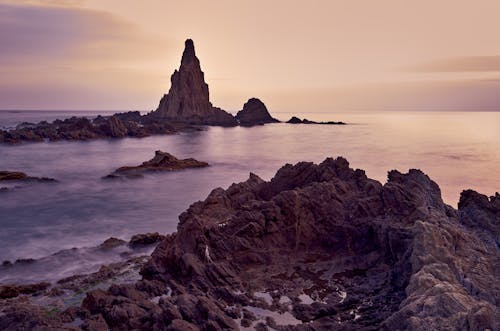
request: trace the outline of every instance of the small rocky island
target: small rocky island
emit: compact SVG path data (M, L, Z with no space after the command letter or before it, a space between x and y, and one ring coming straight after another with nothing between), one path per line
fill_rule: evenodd
M37 297L27 294L0 301L0 329L117 330L237 330L241 328L287 330L496 330L499 325L498 308L500 285L498 281L500 220L500 194L488 197L471 190L463 191L457 209L443 203L439 186L420 170L411 169L407 174L390 170L386 184L368 178L363 170L351 169L347 160L327 158L320 164L305 162L284 165L269 182L252 173L246 182L231 185L228 189L215 188L205 200L195 203L179 216L178 232L164 237L147 261L141 262L141 280L88 290L82 302L56 310L36 303L52 293L50 287L40 291Z
M148 172L169 171L176 171L191 168L200 168L209 166L208 162L203 162L192 158L184 159L179 159L168 153L159 150L155 152L155 156L151 160L143 162L141 165L135 166L126 166L118 168L112 173L104 177L105 179L122 178L133 178L142 177L144 173Z
M117 138L129 137L140 138L155 135L176 133L180 131L199 130L199 126L218 126L231 127L240 125L245 127L280 122L271 116L264 103L257 98L251 98L244 104L243 109L234 116L228 112L212 105L210 101L208 84L205 82L204 73L201 69L200 62L196 55L193 40L186 40L179 70L175 70L171 77L171 86L167 94L163 95L156 110L144 115L137 111L118 113L111 116L99 116L93 119L82 117L76 117L50 122L44 121L37 123L23 123L10 130L0 130L0 143L15 144L23 142L32 142L70 140L84 141L94 139ZM312 124L316 122L305 120L300 123ZM345 124L338 122L328 122L324 124Z
M334 121L320 122L313 121L303 118L305 119L301 119L295 116L291 117L286 123L291 124L314 124L333 125L344 125L347 123L343 122L339 121L339 122Z

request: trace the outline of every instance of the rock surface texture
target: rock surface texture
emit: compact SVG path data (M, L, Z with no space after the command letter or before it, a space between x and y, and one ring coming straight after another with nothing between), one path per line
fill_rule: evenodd
M262 101L256 98L250 98L244 105L242 110L237 113L236 119L240 125L245 126L262 125L268 123L276 123L280 122L276 119L272 118L265 105Z
M191 168L200 168L209 166L208 162L199 161L192 158L184 159L179 159L168 153L157 150L153 159L144 162L138 166L125 166L119 168L112 173L103 178L137 177L141 177L143 173L147 172L162 171L176 171Z
M344 158L328 159L318 165L306 162L283 166L269 183L252 174L247 181L212 191L205 201L196 202L181 214L177 232L167 236L157 247L141 272L143 279L132 285L113 285L108 289L88 292L81 306L50 317L40 313L37 307L4 311L0 316L0 327L15 329L32 321L31 326L40 325L62 326L63 321L78 317L82 320L81 329L142 330L236 330L242 326L264 331L270 328L280 330L499 330L498 304L500 297L499 272L500 194L490 198L473 191L464 191L457 210L443 203L438 185L420 170L411 170L405 174L391 170L384 185L367 177L363 170L352 170Z
M151 117L157 119L163 119L171 121L184 122L194 124L232 126L237 125L236 121L232 115L219 108L213 107L209 100L209 90L208 85L204 79L204 74L200 66L200 62L196 55L193 41L189 38L185 43L185 48L182 57L181 64L179 70L175 70L171 77L171 86L169 92L163 96L156 111L151 113Z

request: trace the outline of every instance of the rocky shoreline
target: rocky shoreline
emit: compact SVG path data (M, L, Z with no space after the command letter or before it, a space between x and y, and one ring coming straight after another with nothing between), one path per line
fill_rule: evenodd
M234 330L247 328L261 330L443 330L496 330L500 324L497 305L500 295L498 282L500 219L500 194L489 198L471 190L463 191L457 210L443 203L438 185L418 169L405 174L390 170L386 184L369 179L362 170L352 170L344 158L329 159L319 164L304 162L282 167L268 183L252 173L246 182L213 190L205 201L196 202L180 215L177 232L163 238L150 257L141 261L140 279L123 283L119 279L97 288L90 288L72 306L55 311L37 302L37 295L23 293L15 298L0 300L0 329L11 330L40 328L66 330ZM108 245L123 244L118 240L109 240Z
M63 140L76 141L85 141L95 139L105 139L130 137L141 138L156 135L164 135L193 130L202 130L202 126L220 126L227 127L242 126L247 127L272 123L280 123L280 121L272 117L264 103L259 98L251 98L244 104L242 109L234 116L230 113L212 105L209 96L209 88L204 78L204 74L201 69L200 62L196 55L193 40L186 40L179 70L175 70L171 77L171 86L167 94L163 95L156 109L142 116L138 111L119 113L108 116L99 116L93 119L82 117L76 117L50 122L44 121L37 123L21 123L15 129L7 130L0 130L0 144L17 144L24 142L59 141ZM324 122L319 123L300 119L300 123L311 124L346 124L342 122ZM288 123L295 123L293 117Z

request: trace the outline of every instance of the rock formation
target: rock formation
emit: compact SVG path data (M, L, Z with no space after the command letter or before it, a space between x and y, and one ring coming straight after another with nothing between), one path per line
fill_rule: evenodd
M280 122L276 119L272 118L267 109L264 103L260 100L256 98L250 98L244 105L242 110L237 113L236 119L240 125L245 126L262 125L268 123L275 123Z
M73 117L62 120L56 120L51 123L44 121L37 124L25 125L28 123L23 123L19 125L14 129L6 131L0 131L0 143L16 144L22 142L33 142L67 140L84 140L111 138L134 137L144 137L156 134L172 134L181 130L192 129L190 125L169 123L157 121L153 121L145 116L141 116L139 112L130 112L126 113L118 113L108 117L100 116L94 119L90 119L83 117Z
M142 270L143 279L132 285L113 285L107 290L89 291L80 308L70 308L51 317L40 313L38 307L6 309L0 315L0 327L16 328L27 324L61 327L63 321L70 322L77 317L83 320L82 330L94 325L115 330L236 330L240 327L283 330L497 330L500 322L497 307L500 297L500 285L498 281L500 218L500 194L489 198L473 191L463 191L457 211L442 202L439 186L421 171L412 169L406 174L391 170L386 185L366 177L364 171L351 169L344 158L328 159L318 165L307 162L283 166L269 183L252 174L246 182L231 185L227 190L219 188L212 191L205 201L196 202L181 214L177 233L167 236L158 246Z
M193 40L189 39L185 43L185 48L182 57L181 64L179 70L175 70L171 77L171 86L169 92L163 96L157 110L150 114L152 118L168 120L168 121L185 122L192 124L231 126L236 125L236 121L232 115L219 108L213 107L209 100L209 89L204 79L204 74L201 69L199 60L196 56Z
M22 172L14 171L0 171L0 181L10 181L19 182L17 181L26 182L56 182L56 180L52 178L44 177L37 177L29 176L26 174Z
M114 178L129 177L129 178L142 177L143 172L164 171L174 171L192 168L200 168L209 166L208 163L196 160L192 158L184 159L178 159L174 156L168 153L157 150L153 159L144 162L138 166L125 166L119 168L112 173L103 178Z
M318 122L309 120L304 118L303 120L295 116L291 117L286 123L291 124L316 124L335 125L344 125L347 123L339 121L338 122L334 121Z

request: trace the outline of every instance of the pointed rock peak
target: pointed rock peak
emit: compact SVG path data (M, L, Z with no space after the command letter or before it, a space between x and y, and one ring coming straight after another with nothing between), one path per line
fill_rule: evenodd
M193 61L197 60L195 53L195 51L194 44L192 39L187 39L185 42L185 48L182 57L181 64L193 62Z

